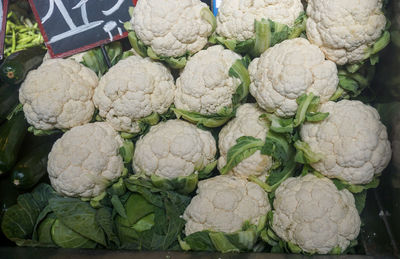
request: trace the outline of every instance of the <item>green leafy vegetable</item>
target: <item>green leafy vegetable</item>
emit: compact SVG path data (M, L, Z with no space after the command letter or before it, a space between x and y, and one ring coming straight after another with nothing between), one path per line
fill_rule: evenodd
M185 177L180 177L172 179L168 179L154 175L151 176L151 180L154 185L155 186L161 189L166 190L174 190L179 193L184 194L188 194L192 192L196 189L198 181L198 174L194 173L190 175Z
M243 136L236 140L236 145L235 145L231 148L228 150L227 159L227 163L220 171L221 174L226 174L232 170L235 167L242 161L254 154L256 151L261 150L261 149L264 145L264 141L261 140L256 138L252 137Z
M135 177L124 180L126 185L131 194L124 205L127 215L126 219L120 216L116 216L116 225L122 248L142 250L166 250L178 246L178 236L184 227L185 221L180 218L190 201L189 197L175 192L162 189L156 187L149 181Z
M180 245L183 250L203 251L218 252L226 253L235 252L239 252L252 251L257 242L262 230L266 227L266 216L260 218L259 222L256 226L247 222L244 224L242 230L237 231L233 233L227 233L211 231L204 231L196 232L184 238L184 240L180 240Z

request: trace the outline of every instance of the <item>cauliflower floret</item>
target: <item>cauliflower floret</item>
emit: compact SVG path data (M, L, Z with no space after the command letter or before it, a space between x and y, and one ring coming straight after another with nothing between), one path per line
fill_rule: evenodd
M320 112L329 112L328 118L318 123L305 123L301 129L301 139L308 144L313 152L322 155L323 159L311 166L327 177L341 179L353 184L366 184L372 181L374 175L381 173L389 163L391 156L391 149L386 128L380 121L379 113L372 107L364 104L358 101L352 101L344 100L337 103L333 102L324 103L321 107Z
M215 160L216 148L215 140L210 132L202 130L187 122L179 120L170 120L152 127L148 133L137 141L133 161L133 167L137 173L144 173L148 176L155 175L168 179L173 179L179 177L185 177L203 169L207 165Z
M184 212L183 217L186 221L185 232L187 236L193 233L205 230L209 230L230 233L240 230L245 222L248 221L253 224L258 224L260 217L265 216L271 209L267 195L263 189L256 184L237 177L224 175L215 177L205 180L199 182L197 191L197 195L193 198L191 202Z
M219 8L217 18L217 26L216 33L229 39L234 39L240 41L244 41L255 37L254 22L256 20L260 21L262 18L271 20L278 23L287 25L291 28L293 26L295 21L304 9L301 0L255 0L251 1L245 0L223 0Z
M122 158L119 154L119 149L123 143L122 139L114 129L105 122L99 122L76 127L68 131L59 139L55 143L49 155L48 162L48 172L52 187L58 192L66 196L90 198L95 197L102 193L110 183L120 177L124 167Z
M224 107L228 107L232 105L232 96L236 91L237 88L241 83L239 79L229 76L229 70L236 60L241 59L241 56L230 50L225 50L220 44L201 51L194 55L187 63L181 75L176 82L177 89L175 99L175 106L179 109L210 115L215 114Z
M24 112L29 124L40 130L67 129L88 123L92 118L95 109L92 99L95 87L98 85L98 78L94 72L73 60L69 59L52 59L46 61L37 69L30 72L21 86L19 93L19 99L23 107Z
M207 5L199 0L139 0L134 10L131 22L138 38L145 44L152 47L155 53L160 56L173 57L178 57L184 55L188 52L193 54L201 50L207 44L208 38L211 34L213 29L211 24L201 17L203 8L210 9Z
M382 0L320 0L308 0L307 14L309 17L307 21L307 37L313 44L318 45L329 59L335 62L339 65L343 65L347 63L357 63L365 58L367 49L374 44L381 35L386 25L386 18L382 11Z
M139 56L131 56L119 62L108 71L101 79L99 85L96 89L94 95L93 100L96 106L99 110L99 115L104 118L118 131L133 133L140 132L139 120L154 113L162 114L166 112L172 104L174 99L175 89L174 80L169 70L163 65L148 58L144 59Z
M258 119L264 112L255 104L245 104L237 108L236 117L225 126L220 132L218 146L219 144L220 157L218 161L218 169L220 170L227 164L227 154L230 148L235 145L237 139L243 136L249 136L265 140L268 129L267 125ZM262 155L259 150L256 153L244 160L235 167L234 167L230 173L236 176L248 177L248 176L253 175L257 176L264 180L268 173L268 172L272 165L272 160L270 156Z
M276 191L275 194L272 228L279 237L288 242L292 242L306 252L313 253L328 254L333 248L340 247L343 252L349 245L352 240L356 239L359 233L361 221L355 205L355 201L353 195L346 189L339 191L330 179L324 178L319 178L311 174L302 177L294 178L290 178L284 181Z
M321 103L328 101L331 96L335 93L339 82L336 65L331 61L325 60L324 54L318 47L311 44L305 39L301 38L287 40L269 49L263 53L261 57L253 60L249 67L250 79L251 79L250 92L255 98L260 106L267 111L282 117L294 116L298 107L296 99L305 93L312 93L319 96Z

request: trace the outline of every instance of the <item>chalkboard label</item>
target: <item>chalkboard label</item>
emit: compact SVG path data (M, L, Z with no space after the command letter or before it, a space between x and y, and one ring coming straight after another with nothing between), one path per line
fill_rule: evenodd
M6 31L7 16L8 6L8 0L0 0L0 19L1 23L0 32L0 59L3 59L4 53L4 43Z
M31 6L42 33L46 45L52 57L66 57L95 47L104 44L126 37L128 34L122 25L130 20L129 11L129 7L136 5L136 0L29 0Z

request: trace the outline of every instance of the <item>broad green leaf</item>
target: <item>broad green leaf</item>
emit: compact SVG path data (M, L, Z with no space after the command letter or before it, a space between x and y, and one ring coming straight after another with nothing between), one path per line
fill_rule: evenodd
M218 160L215 160L215 161L208 164L208 165L198 172L198 179L200 180L208 178L212 172L216 167L218 162Z
M288 39L293 39L299 37L300 37L301 34L306 31L306 27L307 17L304 11L299 16L295 21L294 25L290 30L289 34Z
M111 199L111 203L113 206L113 207L117 213L118 214L122 217L125 218L127 218L127 215L124 207L122 203L117 195L112 195Z
M130 196L125 205L126 215L127 213L128 226L132 226L138 222L139 220L155 211L155 207L145 199L144 199L142 195L134 193Z
M355 202L356 207L359 214L361 214L364 209L366 202L367 195L367 191L365 189L363 192L354 194Z
M226 164L220 171L221 174L226 174L229 172L241 162L245 159L249 157L259 150L264 146L264 142L262 140L252 137L243 136L236 140L236 144L232 147L229 150L227 156L227 162Z
M48 199L57 196L50 186L46 184L40 184L34 189L32 193L28 193L18 196L17 203L9 208L5 213L2 219L1 228L4 234L9 239L20 244L31 241L26 239L31 239L37 220L40 215L42 210L47 206ZM37 244L30 242L36 246Z
M59 197L50 199L49 204L53 211L56 215L58 220L73 231L76 232L86 238L94 241L104 246L106 246L105 234L101 228L96 221L96 210L90 206L90 204L82 201L78 199L68 198L63 198Z
M220 232L210 232L209 235L212 242L216 250L223 253L240 252L240 249L231 244L224 234Z
M196 112L192 112L174 108L172 108L178 119L182 117L183 118L188 121L192 123L203 125L206 127L211 128L219 127L223 125L233 117L235 116L235 115L234 111L230 112L232 113L228 115L204 115Z
M65 225L59 220L55 220L55 221L52 226L51 230L52 238L55 244L60 247L65 248L95 248L97 243L83 236L69 228Z
M390 37L391 39L390 32L388 31L384 31L384 32L380 38L376 41L372 48L370 52L370 55L372 55L376 54L385 48L390 42Z
M261 115L260 118L268 121L269 129L270 130L277 133L292 133L294 129L293 120L292 118L281 118L273 114L266 113Z
M167 58L161 59L168 64L168 66L172 68L173 69L181 69L185 67L187 62L187 57L173 58L175 57L171 57Z
M291 147L288 142L285 136L269 131L266 136L265 143L261 150L261 154L266 155L272 156L275 160L280 162L283 163L289 160L290 159L291 151Z
M251 251L257 241L258 237L258 233L256 232L254 228L255 227L253 224L253 228L249 228L248 230L240 231L236 233L232 234L227 234L226 236L229 241L233 246L241 251Z
M53 225L56 220L55 215L53 214L51 214L41 222L38 228L38 239L39 243L46 244L54 244L52 237L51 230Z
M271 20L268 20L270 27L272 36L271 41L271 47L277 44L282 42L287 39L288 39L289 35L289 28L287 25L278 23Z
M111 209L103 207L96 211L96 218L95 216L96 221L103 230L107 237L108 243L107 241L108 247L114 247L109 243L113 243L118 247L120 246L120 242L115 229L111 211Z
M300 254L302 251L302 249L298 246L291 242L287 242L288 248L292 253L296 254Z
M194 191L196 188L198 181L198 175L194 173L190 175L185 177L180 177L173 179L168 179L153 174L151 177L151 182L152 180L153 185L161 189L175 191L182 194L188 194Z
M156 214L152 213L146 216L145 216L135 223L131 228L138 232L142 232L148 230L149 230L154 226L155 222L155 215Z
M134 145L132 141L124 141L123 146L119 148L119 153L123 159L124 163L129 163L132 161L134 150Z
M211 252L216 251L209 235L209 231L202 231L200 232L196 232L186 237L184 240L190 247L192 251L200 251L204 252L206 251Z
M249 40L242 41L235 44L235 48L234 51L238 53L245 54L250 53L254 47L255 45L255 39L247 39Z

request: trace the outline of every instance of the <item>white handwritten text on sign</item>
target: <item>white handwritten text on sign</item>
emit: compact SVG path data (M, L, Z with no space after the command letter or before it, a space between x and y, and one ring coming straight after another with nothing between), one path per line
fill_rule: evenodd
M130 20L130 16L128 11L130 6L134 6L136 1L130 0L29 0L41 28L46 43L52 57L62 57L74 54L114 40L117 40L127 36L127 32L123 29L123 23Z

